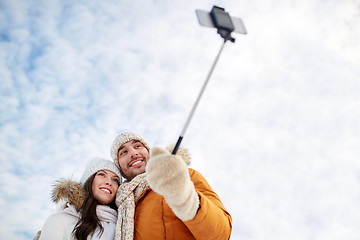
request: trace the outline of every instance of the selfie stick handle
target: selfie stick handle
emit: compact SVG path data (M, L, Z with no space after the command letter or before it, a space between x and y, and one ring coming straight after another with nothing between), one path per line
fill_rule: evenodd
M181 133L173 150L172 154L175 155L179 147L187 129L201 98L206 87L210 78L217 63L220 55L225 45L226 41L225 39L215 59L207 76L205 81L197 98L188 117L186 122Z

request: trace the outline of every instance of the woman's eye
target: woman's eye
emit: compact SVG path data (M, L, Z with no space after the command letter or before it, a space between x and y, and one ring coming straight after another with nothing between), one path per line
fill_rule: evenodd
M113 179L113 181L117 183L119 186L120 184L120 183L119 179Z
M105 174L103 173L98 173L98 176L105 176Z

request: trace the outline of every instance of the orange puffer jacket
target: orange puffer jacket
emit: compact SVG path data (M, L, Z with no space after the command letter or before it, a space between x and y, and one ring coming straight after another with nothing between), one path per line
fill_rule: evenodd
M200 239L209 240L214 239L218 240L230 238L232 227L232 219L229 213L227 212L219 198L201 174L193 169L189 168L189 173L200 199L200 207L194 219L184 222L175 216L163 197L148 188L138 200L136 204L135 213L134 239L139 240L160 240L165 239L170 240L177 239L181 240L194 239Z

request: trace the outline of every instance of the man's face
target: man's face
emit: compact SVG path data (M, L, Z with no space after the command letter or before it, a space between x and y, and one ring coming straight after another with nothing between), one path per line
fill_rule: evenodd
M149 158L149 154L147 149L145 147L141 142L136 140L133 140L123 144L120 148L118 154L118 162L122 172L128 180L132 179L136 176L140 174L145 172L145 167L147 162Z

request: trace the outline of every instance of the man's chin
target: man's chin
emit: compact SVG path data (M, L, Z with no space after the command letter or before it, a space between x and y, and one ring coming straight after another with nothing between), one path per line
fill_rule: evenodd
M145 172L145 167L140 167L142 168L138 168L134 173L137 175L141 174Z
M138 168L133 170L131 173L132 178L131 179L135 178L136 176L145 172L145 167L141 168Z

